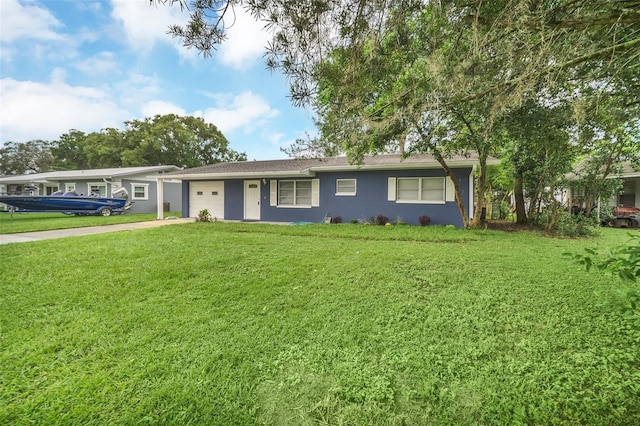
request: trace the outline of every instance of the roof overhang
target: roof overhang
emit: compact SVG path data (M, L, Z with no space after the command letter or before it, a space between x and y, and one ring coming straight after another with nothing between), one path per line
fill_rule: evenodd
M397 163L352 165L347 164L335 165L313 165L300 170L287 170L237 171L203 172L170 174L158 174L151 176L157 179L173 179L182 181L189 180L211 180L234 179L247 179L313 177L320 172L333 172L391 170L442 169L441 164L436 161L420 162L416 161L396 162ZM451 169L468 168L472 168L478 165L478 160L474 158L467 159L445 160ZM486 165L494 165L501 164L499 160L491 157L486 160Z
M49 183L49 180L44 178L31 178L27 175L20 175L22 176L8 177L4 177L0 179L0 184L28 184L35 183L42 184Z
M640 178L640 171L636 172L617 174L613 174L609 175L604 179L623 179L636 178ZM573 172L572 172L564 176L567 180L572 181L580 180L582 177Z
M198 173L182 175L156 175L153 177L167 180L171 179L176 180L211 180L234 179L259 179L266 178L299 177L315 177L315 172L308 170L301 170L303 171L259 172L220 173Z
M316 172L329 172L350 171L373 170L424 169L440 169L442 168L441 164L434 162L424 163L409 162L405 163L388 164L366 165L322 166L314 166L304 170ZM460 161L449 163L449 167L453 168L468 167L470 168L477 165L477 161L470 160L468 161ZM486 161L488 165L494 165L501 164L499 160L490 159Z

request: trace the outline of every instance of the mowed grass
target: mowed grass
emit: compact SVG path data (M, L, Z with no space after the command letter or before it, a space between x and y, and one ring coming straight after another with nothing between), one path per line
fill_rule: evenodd
M2 246L0 277L0 424L119 424L268 425L363 424L389 425L460 424L640 424L640 333L603 302L616 293L617 281L598 272L585 272L561 256L564 251L579 251L597 242L606 247L627 240L625 231L606 228L597 240L552 239L535 234L411 227L373 227L346 225L273 226L256 224L195 223L151 229Z
M0 234L7 234L73 228L108 225L156 220L157 213L127 213L105 217L93 215L83 216L68 215L61 213L15 213L12 215L6 212L0 212ZM164 212L164 217L174 216L175 217L182 217L179 212L168 213Z

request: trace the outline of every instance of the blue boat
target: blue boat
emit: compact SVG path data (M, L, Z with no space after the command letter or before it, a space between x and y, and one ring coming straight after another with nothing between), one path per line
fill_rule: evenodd
M96 215L109 216L113 214L120 214L131 207L131 203L128 200L128 194L124 188L120 188L112 197L101 197L98 195L80 195L73 191L65 192L59 191L50 195L4 195L0 196L0 203L3 203L11 207L11 211L20 212L55 212L79 215Z

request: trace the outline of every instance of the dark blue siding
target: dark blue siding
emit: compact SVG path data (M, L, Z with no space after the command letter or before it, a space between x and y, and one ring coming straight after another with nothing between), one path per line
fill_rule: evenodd
M244 217L244 180L226 180L224 186L224 217L228 220L242 220Z
M322 222L325 216L326 208L322 206L323 201L321 195L320 200L321 207L301 208L291 208L270 206L269 197L268 195L266 202L263 197L261 212L261 220L273 222ZM319 185L322 191L322 181Z
M452 224L458 226L464 225L455 202L447 202L443 204L421 204L399 203L387 200L388 194L388 177L444 177L445 173L441 170L400 170L398 171L368 171L344 173L324 173L318 176L321 180L320 187L320 197L321 205L329 217L341 216L344 223L353 219L368 220L378 215L383 215L388 217L390 221L401 220L406 223L413 224L418 224L418 217L424 214L430 216L433 224ZM357 182L357 196L335 196L336 179L355 178ZM469 178L470 168L453 171L461 188L462 196L468 210Z
M325 216L341 216L344 223L354 219L361 220L368 220L378 215L387 216L390 221L400 220L409 224L418 224L419 215L430 215L432 224L463 226L463 222L455 202L451 201L441 204L416 204L388 201L388 177L445 177L444 171L439 169L417 169L419 170L375 171L360 171L319 173L314 177L320 180L320 206L308 208L291 208L270 206L270 178L261 184L261 220L276 222L322 222ZM244 179L225 180L225 220L244 220ZM453 170L459 184L465 207L469 213L469 176L471 172L471 167ZM356 196L336 196L336 179L357 179ZM188 187L183 187L183 212L188 212Z

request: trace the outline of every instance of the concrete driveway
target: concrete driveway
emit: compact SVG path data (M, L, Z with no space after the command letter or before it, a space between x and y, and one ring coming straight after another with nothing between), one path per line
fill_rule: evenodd
M129 230L142 229L168 225L186 223L195 221L195 218L178 218L174 219L170 219L121 224L75 228L56 230L21 233L11 234L0 234L0 244L6 244L36 241L68 237L96 234Z

